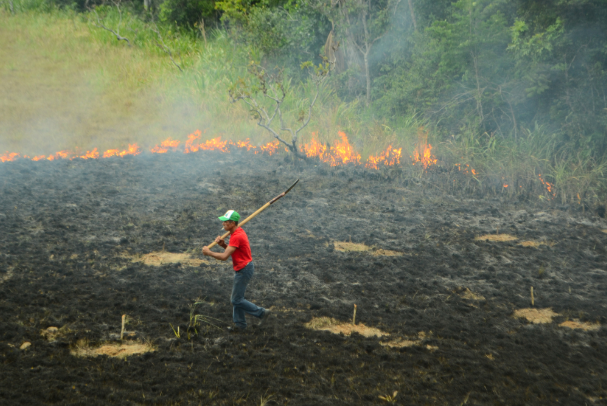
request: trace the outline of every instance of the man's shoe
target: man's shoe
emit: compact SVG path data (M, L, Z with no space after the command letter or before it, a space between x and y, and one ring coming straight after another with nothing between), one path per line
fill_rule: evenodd
M265 309L263 314L261 315L259 324L258 325L260 326L267 322L268 318L271 316L271 311L267 309Z

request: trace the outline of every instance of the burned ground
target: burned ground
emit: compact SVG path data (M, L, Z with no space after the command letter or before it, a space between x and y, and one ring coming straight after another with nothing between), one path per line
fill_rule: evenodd
M44 162L16 161L0 167L0 404L59 404L284 405L384 404L392 400L399 404L433 405L488 404L607 404L607 288L606 223L598 217L549 203L514 202L495 196L469 196L439 187L441 174L426 174L420 179L356 168L328 168L316 163L296 164L285 162L284 155L268 157L244 153L225 154L211 152L185 155L172 154L110 159ZM199 248L221 232L217 216L233 207L245 217L300 177L302 182L290 194L245 226L251 242L257 272L246 295L254 302L274 310L274 320L260 327L250 318L250 328L242 334L228 334L232 273L229 263L204 261ZM309 329L304 325L321 316L348 323L357 304L356 321L385 332L387 336L339 335ZM78 350L120 342L121 315L127 314L125 342L149 344L155 351L116 358L105 355L80 357ZM535 323L513 315L516 310L530 308L530 287L534 286L534 308L557 312L550 323ZM150 264L136 259L154 252L182 253L189 260ZM370 250L336 250L335 242L363 244ZM191 321L192 308L221 329L201 321L194 329ZM587 330L566 328L558 324L575 320L593 327ZM509 234L517 239L498 241L478 236Z

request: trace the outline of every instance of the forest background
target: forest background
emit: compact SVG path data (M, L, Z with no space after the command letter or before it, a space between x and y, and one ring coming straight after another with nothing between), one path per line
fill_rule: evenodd
M179 139L200 128L208 139L219 135L234 140L249 138L258 144L272 139L271 134L256 125L255 114L245 103L231 101L230 93L239 83L262 101L257 65L287 92L282 108L286 120L300 124L315 93L315 76L308 62L332 67L313 109L311 121L302 134L302 143L314 137L330 145L342 130L364 158L391 145L402 148L405 158L422 142L431 144L442 168L475 168L473 179L480 184L537 185L536 199L553 199L563 204L604 205L607 188L604 172L607 167L607 1L597 0L145 0L112 2L93 0L3 0L0 10L0 91L6 95L0 102L0 148L28 153L47 153L53 148L100 146L116 147L137 141L152 144L170 135Z

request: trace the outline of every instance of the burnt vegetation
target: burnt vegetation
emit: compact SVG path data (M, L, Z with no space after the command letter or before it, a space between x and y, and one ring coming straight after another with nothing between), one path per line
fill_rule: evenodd
M312 160L292 161L288 155L258 156L240 150L228 154L215 151L192 154L163 154L94 160L14 161L0 167L0 404L22 404L289 405L416 404L601 404L605 396L607 366L605 221L592 212L552 202L519 202L491 189L468 189L463 174L430 169L421 175L405 170L375 171L356 166L330 168ZM231 270L229 264L205 261L199 250L221 231L216 217L227 208L237 208L245 217L297 179L302 181L290 194L246 226L257 270L247 296L275 313L274 321L238 334L229 334L224 328L231 323ZM322 317L349 324L356 303L356 323L382 330L387 336L342 335L305 328L305 324ZM85 350L120 343L122 314L127 314L123 344L146 344L154 351L115 358L108 355L81 357ZM546 324L535 324L515 316L515 310L531 307L529 289L534 286L534 309L552 309ZM184 261L151 264L137 259L154 251L184 255ZM558 326L565 321L587 324L588 331Z

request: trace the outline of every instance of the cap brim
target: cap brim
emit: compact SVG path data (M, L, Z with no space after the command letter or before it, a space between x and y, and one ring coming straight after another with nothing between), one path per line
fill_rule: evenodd
M220 220L223 221L229 221L229 218L227 218L223 216L217 218Z

